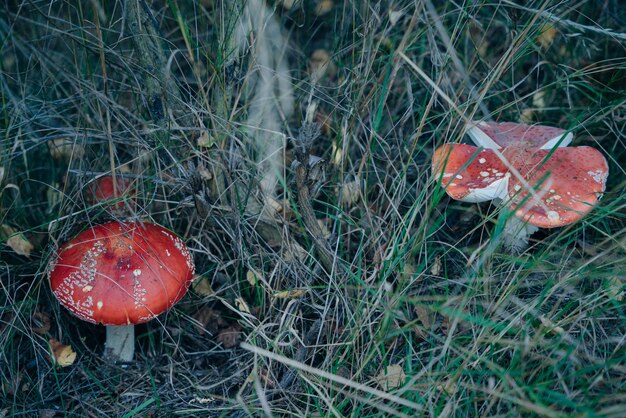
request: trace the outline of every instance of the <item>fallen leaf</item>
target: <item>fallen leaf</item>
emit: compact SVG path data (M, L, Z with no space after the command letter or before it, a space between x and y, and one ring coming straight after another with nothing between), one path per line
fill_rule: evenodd
M61 367L67 367L73 364L75 360L77 355L73 350L71 346L62 344L57 340L52 338L49 341L50 350L53 356L53 363Z
M312 78L316 80L322 79L325 77L334 78L337 73L337 68L332 59L330 54L327 50L323 49L318 49L313 51L309 59L309 72Z
M6 243L12 250L18 254L23 256L30 257L31 251L35 248L22 233L17 233L15 229L8 225L1 225L1 232L2 238L6 239Z
M202 148L211 147L214 142L213 138L209 135L207 131L205 131L198 137L197 142L197 146Z
M535 113L534 109L530 108L527 108L522 111L518 120L522 123L528 124L532 124L532 123L534 119Z
M433 315L426 307L417 305L413 309L416 315L418 320L422 326L415 326L414 331L418 337L422 339L426 339L428 331L431 330L432 325L434 320Z
M246 274L246 279L249 283L251 286L255 286L258 282L259 278L259 274L256 271L252 270L248 270Z
M318 0L317 4L315 8L315 15L317 16L321 16L326 14L330 12L332 9L334 5L332 0Z
M404 12L402 11L395 10L391 10L387 13L389 13L389 18L391 27L395 26L400 19L404 16Z
M211 296L215 293L211 286L210 282L209 282L208 278L199 275L195 275L193 279L192 284L192 288L194 292L202 296Z
M241 312L249 314L251 313L249 308L246 302L240 297L235 299L235 303L237 307Z
M274 293L273 296L274 297L278 299L289 299L298 297L304 295L307 291L307 289L290 289L292 290L279 291Z
M380 372L375 378L376 382L383 390L388 391L400 387L404 382L406 378L405 372L402 367L398 364L393 364L395 365L390 365L382 370Z
M58 160L67 161L72 160L79 160L83 158L84 154L84 148L82 144L78 144L73 140L69 138L59 138L48 142L49 146L49 150L51 155L53 159Z
M544 90L537 90L533 95L532 101L533 107L534 107L539 110L545 109L546 105L546 91Z
M547 49L552 43L557 33L557 31L554 25L550 23L547 23L542 26L539 31L539 35L537 36L536 40L542 48Z
M341 188L340 203L346 206L351 206L358 200L361 193L361 183L357 178L357 180L346 182L342 184Z
M233 325L223 329L217 334L216 340L221 343L226 348L231 348L238 345L241 339L241 327L238 325Z
M430 271L433 276L439 276L441 272L442 262L441 263L441 258L438 256L436 256L431 267Z
M225 326L227 323L221 316L218 311L213 310L207 306L204 306L197 311L193 316L193 317L197 322L196 326L200 335L204 335L205 331L212 335L216 334L219 328Z

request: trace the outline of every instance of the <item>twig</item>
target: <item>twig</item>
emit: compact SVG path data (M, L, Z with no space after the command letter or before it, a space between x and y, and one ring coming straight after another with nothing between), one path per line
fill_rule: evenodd
M313 173L309 150L311 144L320 134L318 124L305 123L302 128L298 137L295 151L296 157L293 166L296 183L298 204L302 218L306 228L311 236L319 257L321 264L328 273L332 272L335 265L335 258L327 243L323 232L313 211L311 204L311 186L314 181L312 174ZM342 266L340 263L336 266Z
M166 72L166 56L162 42L163 37L160 35L156 20L145 0L127 1L128 26L143 72L143 82L149 110L153 120L159 128L157 136L163 138L169 127L169 122L166 116L171 112L179 117L182 126L191 126L192 122L190 116L182 107L183 102L178 87L175 82Z

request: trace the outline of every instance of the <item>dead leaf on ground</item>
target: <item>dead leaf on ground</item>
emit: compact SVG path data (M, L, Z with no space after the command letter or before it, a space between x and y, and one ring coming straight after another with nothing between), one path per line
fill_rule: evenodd
M309 61L309 70L311 77L315 80L319 80L325 77L334 78L337 73L337 68L332 59L330 53L324 49L316 49L311 55Z
M428 309L426 307L417 305L413 309L416 315L419 322L421 323L422 327L416 326L414 330L417 336L422 339L426 339L428 330L431 330L432 325L434 321L434 316L432 312Z
M553 42L558 32L555 26L551 23L547 23L542 26L539 31L539 34L536 39L537 42L542 48L547 49Z
M305 289L291 289L289 290L279 291L274 293L272 297L279 299L287 299L296 298L301 296L305 294L309 290Z
M361 194L361 183L357 178L357 180L346 182L341 185L340 204L347 206L351 206L356 203L359 198Z
M251 286L255 286L258 282L260 275L255 271L251 269L252 270L248 270L246 274L246 279Z
M35 248L22 233L18 233L15 229L8 225L1 225L1 232L2 238L6 239L6 245L10 247L16 253L23 256L30 257L31 251Z
M240 297L235 299L235 303L237 307L238 310L244 313L251 314L250 309L245 301Z
M77 354L75 353L70 345L65 345L53 338L49 340L49 345L52 356L53 363L61 367L67 367L73 364L76 358Z
M227 325L227 323L222 317L218 311L214 310L207 306L205 306L198 310L192 317L199 323L196 326L200 335L203 335L206 331L212 335L217 333L218 329Z
M405 382L406 376L402 366L398 364L394 364L388 366L382 370L380 372L375 378L376 382L383 390L387 391L398 388Z
M332 0L318 0L315 9L315 15L318 16L322 16L330 12L333 8L334 4Z
M53 159L65 161L76 160L82 159L84 155L84 146L78 143L74 140L69 138L57 138L59 139L52 140L48 142L50 154Z
M211 286L210 282L209 282L208 278L199 275L195 275L193 279L192 284L192 288L194 292L202 296L211 296L215 293Z
M217 334L216 340L221 343L226 349L231 348L237 346L241 340L241 327L238 325L233 325L223 329Z

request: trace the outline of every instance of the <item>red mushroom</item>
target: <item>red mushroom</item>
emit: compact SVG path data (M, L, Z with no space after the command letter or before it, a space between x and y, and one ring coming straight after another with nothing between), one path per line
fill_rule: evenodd
M124 199L125 200L135 193L130 180L121 176L116 176L114 181L113 176L107 175L97 179L89 184L86 195L87 201L92 204L106 204L113 201L117 201L114 206L115 209L123 209L125 205Z
M433 156L433 173L440 178L446 191L453 199L471 202L480 202L499 198L514 211L516 217L521 221L505 227L505 233L521 234L514 237L504 236L505 243L510 249L519 250L526 246L528 235L536 231L538 227L545 228L559 227L578 221L593 208L604 191L608 172L608 163L600 152L590 147L563 147L571 141L571 134L557 128L509 123L482 123L470 128L468 132L471 138L484 149L464 144L446 144L436 150Z
M157 224L114 221L92 227L80 233L61 247L58 252L58 257L51 263L49 278L52 291L61 304L78 317L89 322L107 325L107 350L112 357L131 362L134 352L134 325L146 322L169 309L185 295L192 279L194 267L190 253L182 240L173 233Z

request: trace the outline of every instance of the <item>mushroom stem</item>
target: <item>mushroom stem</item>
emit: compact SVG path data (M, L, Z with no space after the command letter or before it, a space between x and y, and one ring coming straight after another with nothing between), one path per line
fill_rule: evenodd
M527 248L529 240L529 236L536 232L539 228L524 221L516 216L509 214L505 214L508 218L505 223L503 230L501 234L501 238L504 248L512 254L518 254L522 252Z
M117 361L126 362L132 362L134 355L134 325L128 325L116 326L112 325L106 326L106 333L105 356Z

